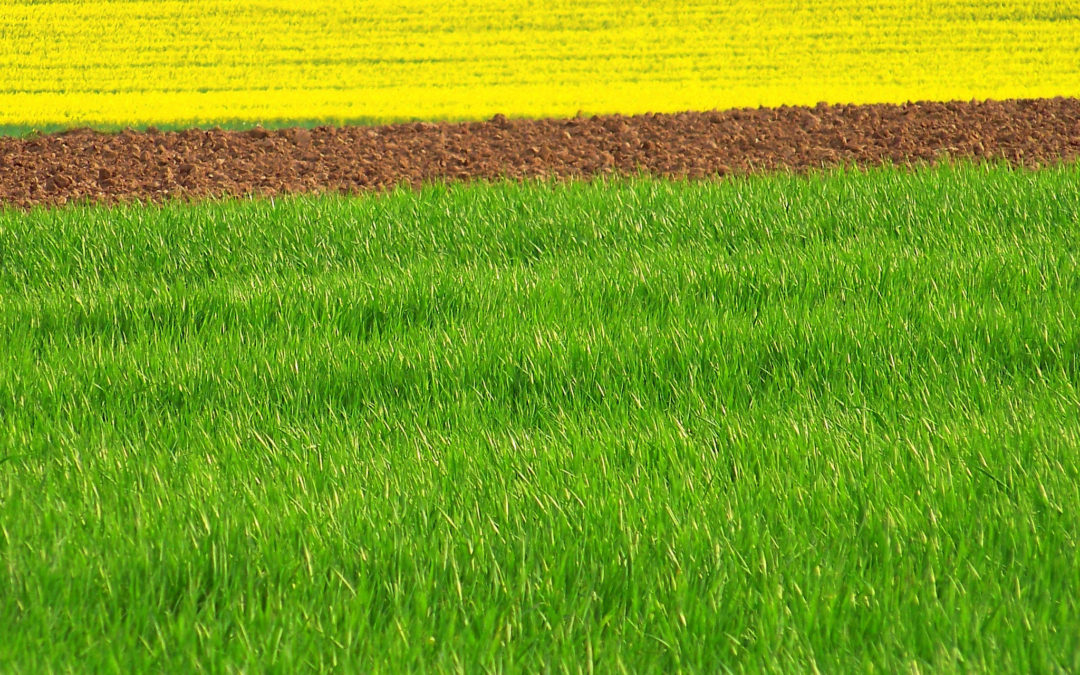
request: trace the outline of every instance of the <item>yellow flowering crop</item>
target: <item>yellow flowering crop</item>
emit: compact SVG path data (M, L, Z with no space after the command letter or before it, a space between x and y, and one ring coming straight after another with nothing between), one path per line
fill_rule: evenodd
M441 2L430 0L309 0L69 1L5 0L0 6L0 125L173 124L226 121L460 119L492 116L568 116L580 111L638 113L764 105L1080 95L1080 2L1047 0L600 0L480 0Z

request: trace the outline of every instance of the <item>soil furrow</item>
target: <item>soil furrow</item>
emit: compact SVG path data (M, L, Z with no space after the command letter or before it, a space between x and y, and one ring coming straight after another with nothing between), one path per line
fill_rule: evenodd
M797 171L851 164L865 165L934 163L943 159L1001 160L1032 167L1080 157L1080 98L1059 98L976 102L924 102L895 105L827 105L627 116L620 115L536 120L496 118L472 123L413 123L376 127L330 127L279 129L97 132L83 129L36 137L0 138L0 203L24 208L81 201L106 202L305 192L354 192L442 180L551 177L559 179L642 172L665 176L707 177L788 169Z

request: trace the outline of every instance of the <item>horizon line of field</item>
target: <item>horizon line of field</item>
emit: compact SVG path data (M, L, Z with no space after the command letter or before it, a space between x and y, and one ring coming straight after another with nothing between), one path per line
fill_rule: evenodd
M887 106L924 106L938 104L978 105L982 104L1080 100L1080 95L1064 94L1033 97L910 98L906 100L881 100L865 101L843 100L822 100L815 103L764 104L706 108L692 108L670 111L659 110L627 113L616 111L581 109L572 114L539 116L507 110L481 116L404 116L387 118L369 115L312 117L267 116L239 116L213 119L191 118L123 123L101 119L71 120L53 120L40 123L0 124L0 139L33 136L57 135L84 130L110 134L127 131L142 132L146 131L179 132L187 130L246 131L260 128L269 130L312 129L323 127L387 127L421 124L459 124L482 123L500 119L524 121L541 121L615 117L630 119L704 114L798 109L813 110L824 108L853 108Z

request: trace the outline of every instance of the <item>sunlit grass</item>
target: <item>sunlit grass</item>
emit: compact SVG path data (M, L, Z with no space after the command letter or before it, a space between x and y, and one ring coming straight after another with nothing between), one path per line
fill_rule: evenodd
M314 197L154 207L80 208L0 214L0 669L8 672L56 669L178 672L304 668L570 671L781 670L935 669L1004 671L1080 670L1080 471L1080 166L1030 172L997 167L879 170L696 183L641 179L568 185L510 184L434 187L376 197Z

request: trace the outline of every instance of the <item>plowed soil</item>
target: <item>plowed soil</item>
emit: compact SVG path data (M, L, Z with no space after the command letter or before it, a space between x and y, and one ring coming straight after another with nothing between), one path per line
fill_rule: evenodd
M642 172L665 176L707 177L785 169L798 171L848 164L860 165L933 163L943 159L1005 160L1019 165L1034 166L1080 157L1080 98L999 101L764 108L667 115L603 116L553 120L510 120L501 116L475 123L415 123L376 127L328 127L238 131L202 130L102 133L83 129L38 137L0 138L0 203L21 207L59 205L78 200L101 202L328 191L353 192L440 180L549 177L564 178Z

